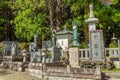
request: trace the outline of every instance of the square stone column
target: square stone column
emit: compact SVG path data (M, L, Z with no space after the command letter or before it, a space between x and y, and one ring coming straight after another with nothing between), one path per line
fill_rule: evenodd
M79 66L79 49L77 48L69 48L69 60L71 67L75 67Z

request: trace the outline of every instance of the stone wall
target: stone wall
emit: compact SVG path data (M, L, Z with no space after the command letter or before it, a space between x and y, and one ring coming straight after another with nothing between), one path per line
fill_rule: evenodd
M90 68L80 68L72 67L69 65L66 66L61 64L57 65L56 64L58 63L53 64L55 63L49 64L45 64L37 63L39 64L31 63L29 65L28 72L33 76L44 79L49 80L85 80L89 79L87 80L101 79L101 75L100 68L98 67L94 69Z

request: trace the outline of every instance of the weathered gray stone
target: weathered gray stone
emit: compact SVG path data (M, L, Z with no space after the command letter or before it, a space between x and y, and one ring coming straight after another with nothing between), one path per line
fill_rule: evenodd
M120 61L113 61L113 63L117 69L120 69Z
M15 55L18 53L18 42L6 41L2 41L2 54L7 55L12 55L10 54Z
M74 67L79 66L79 49L77 48L69 48L69 60L71 67Z
M53 47L51 49L51 56L52 62L59 62L60 61L61 51L60 52L61 48Z
M91 57L93 61L104 61L105 60L104 55L104 48L103 37L102 30L97 30L95 31L90 31L90 49L92 57L91 55Z
M39 49L38 51L32 52L30 54L30 58L31 62L41 62L41 53Z

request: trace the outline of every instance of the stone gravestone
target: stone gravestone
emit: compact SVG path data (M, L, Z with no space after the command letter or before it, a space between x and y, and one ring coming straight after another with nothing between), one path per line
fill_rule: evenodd
M53 29L52 34L52 41L51 54L51 61L54 62L59 62L60 60L61 52L61 48L57 48L56 45L56 30Z
M3 41L2 44L2 54L7 55L12 55L10 54L15 55L19 52L17 52L18 50L18 42L7 41Z
M51 41L49 40L47 41L43 41L42 44L42 48L46 48L48 51L51 47Z
M33 52L34 50L35 52L35 43L33 42L31 42L29 46L29 53Z
M91 31L90 34L90 44L91 56L93 61L97 61L95 60L101 61L105 60L104 57L104 48L103 37L102 30L94 30L96 31Z
M53 47L51 49L51 56L52 62L59 62L60 60L61 52L61 48Z
M89 7L90 7L90 16L86 21L85 19L86 24L87 22L88 24L89 29L88 27L89 31L89 37L90 51L90 55L91 53L90 58L94 61L98 61L96 60L101 61L105 60L104 59L104 50L103 35L102 30L96 30L96 23L98 23L98 18L96 18L94 17L93 6L91 3Z
M7 68L11 68L12 70L12 64L13 56L11 55L17 55L18 51L17 53L18 49L18 42L8 41L3 41L2 44L2 54L4 55L3 58L3 63L4 65L3 66Z
M77 48L69 48L69 62L71 66L71 67L75 67L79 66L79 49Z
M56 30L54 28L52 31L52 47L56 47Z
M31 62L41 62L41 53L39 48L38 51L34 51L30 53L30 57L31 59L30 58Z

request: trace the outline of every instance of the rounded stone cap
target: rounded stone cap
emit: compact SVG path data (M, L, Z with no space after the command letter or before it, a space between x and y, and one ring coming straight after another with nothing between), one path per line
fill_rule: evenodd
M98 23L99 22L98 18L90 18L84 21L87 23Z

